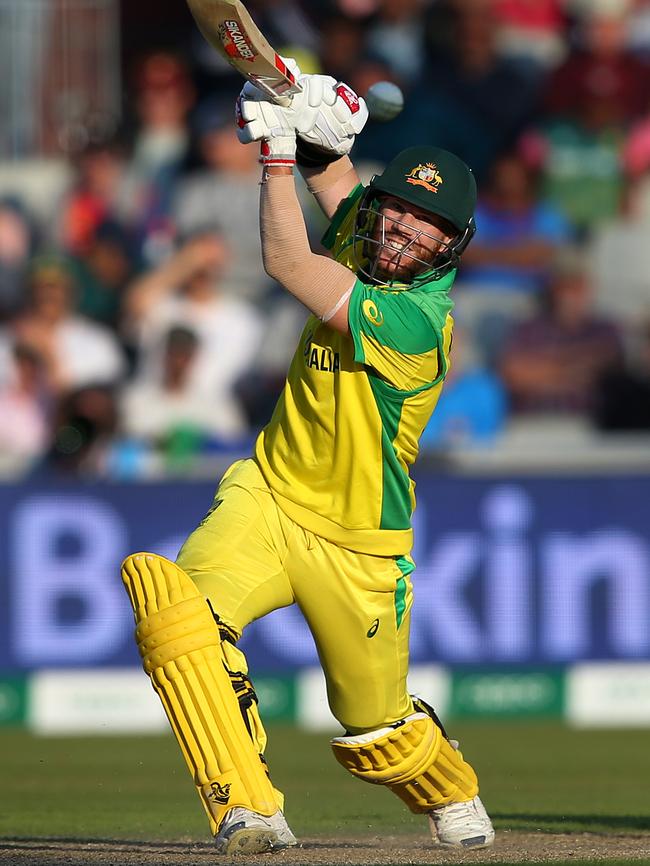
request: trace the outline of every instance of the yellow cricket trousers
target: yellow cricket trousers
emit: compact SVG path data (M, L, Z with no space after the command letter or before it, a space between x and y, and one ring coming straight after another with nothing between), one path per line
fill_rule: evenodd
M274 610L296 603L310 628L325 675L330 709L344 728L353 735L373 730L397 721L412 712L412 702L407 692L408 644L412 588L409 575L414 566L410 557L387 557L359 553L339 547L294 523L279 509L256 463L250 459L235 463L224 476L208 515L187 539L176 562L190 576L222 621L240 635L248 624Z

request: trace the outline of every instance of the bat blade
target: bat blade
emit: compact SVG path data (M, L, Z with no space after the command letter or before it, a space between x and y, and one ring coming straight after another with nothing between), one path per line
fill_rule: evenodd
M262 89L275 101L286 104L293 94L300 92L301 88L288 68L263 35L240 0L187 0L190 9L203 36L239 73Z

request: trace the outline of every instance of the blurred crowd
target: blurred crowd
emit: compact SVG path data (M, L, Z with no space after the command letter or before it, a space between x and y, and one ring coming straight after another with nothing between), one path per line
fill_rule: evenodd
M352 154L366 179L403 147L428 141L454 151L473 167L479 183L478 231L464 258L455 289L456 321L453 362L438 409L423 436L423 447L439 451L493 444L513 423L555 418L603 432L650 430L650 0L262 0L247 4L272 43L308 72L322 71L344 80L362 94L378 79L397 82L406 95L404 112L388 125L370 121ZM306 312L263 273L257 232L258 166L256 148L240 146L233 129L233 104L242 82L194 31L174 53L151 46L127 72L124 123L110 133L91 129L61 160L0 166L0 454L4 466L125 478L157 471L190 471L198 456L247 448L274 405ZM302 189L310 234L317 249L324 222Z

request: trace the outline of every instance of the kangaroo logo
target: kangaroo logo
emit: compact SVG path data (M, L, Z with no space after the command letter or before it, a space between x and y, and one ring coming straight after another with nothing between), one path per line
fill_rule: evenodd
M407 183L424 187L431 192L437 193L439 186L444 182L435 163L425 163L417 166L410 172L406 176Z

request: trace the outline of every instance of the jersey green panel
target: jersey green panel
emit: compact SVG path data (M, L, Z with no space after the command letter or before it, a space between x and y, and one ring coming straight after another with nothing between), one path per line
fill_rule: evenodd
M430 386L444 378L447 368L447 355L445 331L454 324L449 311L452 305L445 291L428 293L414 291L396 293L368 286L358 281L353 290L348 313L350 331L355 345L355 361L371 367L392 385L402 391L413 391Z
M364 333L384 346L408 354L422 354L431 350L437 345L436 323L422 306L414 302L410 292L396 292L368 286L357 279L349 303L349 318L350 328L353 334Z
M409 557L404 556L400 556L396 558L396 563L401 572L401 576L397 581L395 593L395 602L396 624L398 629L400 628L406 611L407 603L407 592L408 588L407 579L408 575L411 574L415 567L413 560Z
M374 376L369 376L369 381L377 406L382 424L382 503L380 523L380 529L401 529L409 527L413 505L411 493L411 483L406 467L399 461L394 444L399 429L404 403L408 395L391 388Z

